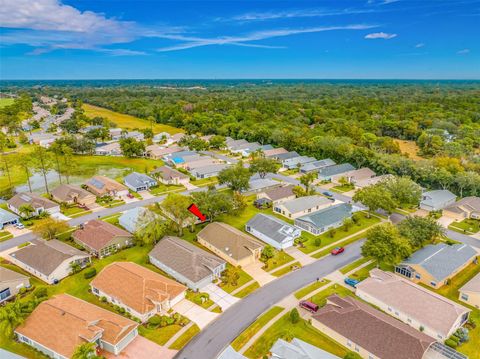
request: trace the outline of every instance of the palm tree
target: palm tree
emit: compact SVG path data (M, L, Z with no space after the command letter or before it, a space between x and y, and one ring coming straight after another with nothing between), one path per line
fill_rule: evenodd
M150 211L146 212L146 214L138 224L139 229L136 234L137 238L145 244L154 244L158 242L165 234L166 230L166 222L164 218Z
M35 209L29 204L24 204L20 206L18 210L19 210L20 215L25 218L30 218L33 213L35 213Z
M100 357L96 355L96 344L91 342L86 342L86 343L79 345L75 350L72 356L72 359L95 359L100 358Z

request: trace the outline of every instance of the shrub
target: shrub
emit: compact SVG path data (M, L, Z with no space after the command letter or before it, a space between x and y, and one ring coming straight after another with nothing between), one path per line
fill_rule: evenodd
M455 349L458 345L458 343L451 339L447 339L445 342L445 346L446 345L450 347Z
M33 294L36 298L40 298L38 299L44 298L48 296L48 292L46 287L40 287L35 290Z
M106 303L107 302L107 298L104 296L103 296L100 298L101 302Z
M297 324L300 319L300 316L298 310L295 308L291 310L290 315L290 319L293 324Z
M319 238L315 238L314 244L317 248L318 247L321 245L321 239Z
M157 315L155 315L148 319L147 323L149 327L155 328L159 327L162 321L161 318Z
M87 279L93 278L96 274L97 273L95 268L91 268L87 270L84 274L84 278Z

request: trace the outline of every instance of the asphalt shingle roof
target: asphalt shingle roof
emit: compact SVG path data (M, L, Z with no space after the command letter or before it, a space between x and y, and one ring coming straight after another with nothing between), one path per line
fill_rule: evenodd
M252 218L246 223L246 227L251 227L257 231L261 233L275 241L281 244L288 238L293 236L294 237L300 235L300 230L289 224L275 217L259 213Z
M330 166L324 167L319 170L319 176L331 176L336 175L350 171L354 170L355 169L352 165L348 163L343 163L345 164L341 164Z
M317 227L321 228L340 221L351 216L352 214L352 205L344 203L328 207L323 209L312 214L309 214L298 218L297 220L308 222L313 224Z
M317 195L309 196L297 198L287 202L281 204L291 213L296 213L318 206L324 206L330 204L331 202L330 200L324 197Z

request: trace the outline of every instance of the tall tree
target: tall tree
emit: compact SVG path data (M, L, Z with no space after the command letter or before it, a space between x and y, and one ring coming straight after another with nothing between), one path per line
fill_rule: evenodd
M227 184L229 188L236 192L246 191L249 187L249 181L251 175L249 169L245 168L242 161L240 161L235 165L224 169L219 173L218 178L220 184Z
M69 230L70 228L66 222L49 217L44 219L35 225L33 229L33 232L40 237L46 240L51 240L56 238L56 236Z
M381 186L377 185L373 185L371 186L367 186L356 192L354 196L352 197L353 201L362 203L369 208L370 211L374 212L380 209L384 210L390 214L398 206L398 202L394 199L389 191L385 191Z
M160 216L149 210L147 210L138 224L139 228L135 234L136 238L146 245L153 244L157 243L166 233L166 222L164 218Z
M34 167L42 173L44 180L45 188L47 193L50 193L48 185L47 174L53 167L53 160L51 154L44 148L38 145L36 145L33 150L32 154L32 158Z
M362 247L362 255L366 257L372 257L380 263L384 263L394 265L410 255L412 253L412 249L408 240L401 236L397 228L393 225L389 223L382 223L372 228L367 231L367 238Z
M210 222L214 221L220 214L225 213L231 213L234 209L234 205L232 196L224 192L220 192L214 189L209 189L206 191L193 192L191 196L193 201Z
M384 182L384 187L390 194L400 205L417 206L421 200L422 194L422 188L416 183L407 177L395 177L391 179Z
M188 208L192 202L190 197L174 193L170 193L162 203L161 206L166 214L173 222L179 236L183 236L183 227L188 220L194 223L194 217L188 210Z
M299 178L300 183L304 186L305 186L305 189L306 195L314 194L313 193L311 190L311 186L314 181L317 177L317 173L313 172L310 172L303 175Z
M17 159L17 163L25 172L30 193L31 191L32 193L31 178L30 180L31 174L31 168L33 168L33 165L32 160L29 154L20 154Z
M428 217L423 218L418 216L409 216L397 226L401 235L408 239L413 249L414 248L421 248L426 244L443 235L445 231L443 227L439 224L437 222L434 218Z
M273 159L267 158L261 155L253 159L250 163L250 170L252 174L258 173L261 178L265 178L266 174L269 173L276 173L280 167L279 163Z

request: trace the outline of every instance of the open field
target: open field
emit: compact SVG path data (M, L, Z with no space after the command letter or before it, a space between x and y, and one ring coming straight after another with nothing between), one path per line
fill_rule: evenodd
M0 108L2 108L10 105L14 103L14 99L12 98L0 98Z
M410 159L418 161L423 159L424 158L418 155L420 149L414 141L402 140L396 139L394 140L399 146L402 154L407 154Z
M149 121L136 117L129 115L123 114L109 110L104 108L91 105L85 104L81 107L85 110L85 115L89 117L103 117L115 123L119 127L127 129L141 129L150 128L150 124ZM153 133L167 132L173 134L183 132L183 130L167 125L155 123L153 126Z

